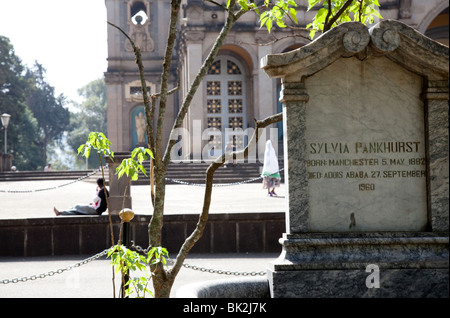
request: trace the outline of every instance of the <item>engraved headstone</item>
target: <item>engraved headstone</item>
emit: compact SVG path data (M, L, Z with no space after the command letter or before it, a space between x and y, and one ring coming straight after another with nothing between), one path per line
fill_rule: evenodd
M385 20L370 29L359 23L345 23L327 32L306 46L287 53L266 56L261 63L268 76L281 78L284 119L285 162L287 190L286 232L282 238L283 252L269 272L272 297L381 297L448 296L448 48L427 38L411 28L397 21ZM369 264L379 269L381 275L388 273L390 278L378 289L369 291L365 279L369 275L365 270Z

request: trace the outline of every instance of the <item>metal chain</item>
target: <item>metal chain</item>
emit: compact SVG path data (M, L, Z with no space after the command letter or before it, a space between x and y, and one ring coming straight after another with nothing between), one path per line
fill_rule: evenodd
M65 272L79 267L95 260L107 254L110 249L105 249L105 250L77 263L52 271L35 275L26 276L18 278L0 280L0 284L5 284L23 282L50 277L56 274L61 274ZM234 271L215 269L206 268L188 264L184 263L182 266L189 269L196 270L203 272L219 274L239 276L255 276L259 275L262 276L267 274L264 271L256 272L244 272ZM137 251L143 253L147 253L150 248L144 249L139 246L134 245L133 240L131 248L133 248ZM173 259L168 259L169 264L173 265L174 261Z
M51 187L32 190L1 190L0 188L0 193L31 193L45 191L58 189L62 187L67 186L72 184L83 180L101 171L100 168L85 176L79 178L73 181L60 185ZM257 180L263 179L265 177L260 176L250 179L236 182L220 184L213 184L213 187L221 187L239 185L243 184L250 183ZM205 184L193 183L187 182L166 177L165 180L184 185L194 186L205 187ZM279 173L285 169L283 168L278 171ZM105 169L108 167L106 166L103 168Z
M230 271L211 269L188 264L183 264L183 267L188 268L194 270L198 270L202 272L206 272L211 273L228 275L241 276L255 276L259 275L261 276L266 275L266 272L262 271L258 272L248 272Z
M99 258L108 253L109 249L105 249L105 250L77 263L58 269L54 271L50 271L45 273L18 278L0 280L0 284L7 284L12 283L25 282L31 280L35 280L39 278L43 278L52 276L56 274L61 274L64 272L69 271L82 265L86 264Z
M263 176L259 176L251 179L235 182L230 183L218 184L213 184L213 187L221 187L238 185L252 182L258 180L265 178ZM164 178L168 181L171 181L175 183L192 186L196 186L205 187L205 184L193 183L183 181L169 178ZM285 169L283 168L278 171L279 173Z
M258 272L244 272L234 271L215 269L206 268L188 264L185 263L184 262L182 266L189 269L196 270L203 272L211 273L228 275L241 276L255 276L259 275L261 276L266 275L266 272L262 271ZM134 241L131 241L132 245L131 248L132 248L141 253L147 254L150 247L146 249L144 249L141 247L134 244ZM175 260L169 258L168 260L168 264L173 265L175 261Z

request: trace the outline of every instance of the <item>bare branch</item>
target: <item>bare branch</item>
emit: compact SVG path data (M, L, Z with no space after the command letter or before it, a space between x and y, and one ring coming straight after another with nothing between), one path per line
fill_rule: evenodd
M332 28L331 27L339 18L351 4L352 4L353 0L347 0L347 1L342 7L331 19L327 24L324 24L323 33L324 33ZM331 9L331 7L329 7L329 12Z
M208 2L212 4L214 4L220 7L221 8L226 11L227 9L225 5L224 7L224 5L212 0L203 0L203 2Z
M331 15L332 9L330 8L332 8L331 4L331 0L328 0L328 9L327 14L325 19L325 23L324 23L326 26L328 22Z
M148 145L150 149L154 150L155 145L153 139L153 127L154 105L153 99L152 102L152 106L150 106L149 95L148 97L147 87L144 74L144 69L141 55L140 48L136 46L132 39L128 35L125 31L124 31L118 26L108 21L107 23L112 26L119 30L130 42L133 48L136 59L136 62L138 65L142 91L143 95L146 118L148 124L146 130L147 135L149 144Z
M227 9L228 15L224 25L221 30L217 38L215 43L196 76L190 87L189 91L184 99L174 123L172 129L173 132L176 129L181 127L186 114L191 104L193 98L197 90L207 71L216 57L219 50L223 42L229 31L236 21L245 11L241 10L234 14L233 8L234 6L234 0L229 9ZM163 163L166 168L170 162L170 153L172 148L176 142L176 140L172 139L168 142L164 156Z
M161 78L161 89L159 105L159 112L157 122L155 148L156 152L155 157L156 168L164 172L167 166L163 165L162 158L163 158L162 147L162 133L164 122L165 113L167 101L168 82L170 74L170 69L174 46L177 35L176 29L177 25L179 12L181 5L181 0L171 0L171 11L169 27L169 33L166 48L163 64L163 68Z
M241 151L234 152L231 154L224 154L219 157L212 163L211 163L206 172L206 184L203 205L202 211L195 229L190 236L186 239L179 252L172 268L169 273L169 277L173 278L176 276L189 252L202 235L208 219L209 213L209 209L211 202L211 196L213 184L213 179L215 171L224 164L225 160L230 156L234 158L242 159L248 156L249 153L255 148L262 133L261 129L271 124L278 122L282 120L282 113L277 114L266 118L260 121L256 121L256 128L247 146Z
M249 42L239 41L239 44L244 44L248 45L261 46L271 45L276 43L279 41L289 38L298 37L303 38L309 41L311 41L311 39L310 38L299 33L295 33L297 34L291 34L280 37L276 37L275 34L272 34L272 38L273 36L274 40L268 42L262 43L252 42L254 43Z

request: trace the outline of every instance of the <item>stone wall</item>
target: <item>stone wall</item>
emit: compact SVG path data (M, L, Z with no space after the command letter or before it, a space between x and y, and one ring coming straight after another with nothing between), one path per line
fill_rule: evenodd
M85 255L96 254L111 246L110 228L107 215L103 216L80 216L52 218L20 219L2 221L0 227L0 256L11 256L15 257L69 255L81 254ZM210 215L204 234L191 251L193 253L213 253L282 252L278 240L285 228L284 213L246 213L244 214L214 214ZM163 239L164 245L171 255L175 255L186 237L192 232L198 220L198 215L168 215L164 217ZM137 215L131 222L131 240L141 247L146 248L148 243L147 232L150 216ZM119 231L120 219L116 216L112 216L116 243Z

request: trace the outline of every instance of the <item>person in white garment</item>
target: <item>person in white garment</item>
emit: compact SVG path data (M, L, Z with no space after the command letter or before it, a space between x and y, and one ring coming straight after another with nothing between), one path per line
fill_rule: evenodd
M275 188L280 186L281 181L281 177L279 172L279 168L278 159L273 146L271 140L267 140L266 144L264 156L264 163L262 172L261 176L263 177L263 188L268 190L268 196L276 196Z

